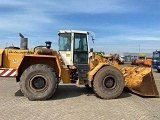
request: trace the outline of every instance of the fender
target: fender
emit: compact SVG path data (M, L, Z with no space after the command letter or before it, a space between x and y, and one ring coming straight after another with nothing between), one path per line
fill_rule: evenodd
M88 80L91 81L93 80L94 76L102 67L107 65L108 66L109 66L108 63L98 63L98 65L93 69L88 72Z

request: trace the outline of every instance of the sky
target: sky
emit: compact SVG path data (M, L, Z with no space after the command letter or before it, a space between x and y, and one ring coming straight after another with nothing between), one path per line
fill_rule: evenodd
M145 53L151 53L156 50L160 50L160 0L83 0L79 1L75 0L0 0L0 48L13 45L16 46L20 46L20 40L19 33L22 33L28 40L28 47L33 48L39 45L45 45L45 41L52 41L52 49L58 50L58 30L66 29L91 31L95 33L95 39L94 43L90 40L90 47L94 48L94 51L103 51L106 53L121 53L125 52L138 53L138 52Z

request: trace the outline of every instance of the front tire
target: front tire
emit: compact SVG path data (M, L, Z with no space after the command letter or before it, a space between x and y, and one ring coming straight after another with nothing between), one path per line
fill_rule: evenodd
M102 68L97 72L97 73L94 78L93 84L93 88L95 92L95 94L99 97L103 99L112 99L116 98L122 93L124 86L124 79L123 75L120 70L112 66L106 66Z
M53 68L49 67L48 65L40 64L34 64L36 65L32 65L26 69L23 73L20 78L20 86L21 90L24 95L25 96L30 100L45 100L50 98L54 93L57 87L57 79Z

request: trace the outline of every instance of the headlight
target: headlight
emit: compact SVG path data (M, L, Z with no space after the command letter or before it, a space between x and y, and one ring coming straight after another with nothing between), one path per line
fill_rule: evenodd
M153 62L156 62L158 60L153 60Z

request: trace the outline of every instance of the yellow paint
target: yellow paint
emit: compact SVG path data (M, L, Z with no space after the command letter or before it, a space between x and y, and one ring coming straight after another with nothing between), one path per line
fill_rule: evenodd
M4 51L3 60L3 67L6 68L14 68L18 69L21 64L26 64L21 62L24 58L25 57L31 57L32 60L32 57L35 57L39 59L44 58L52 58L50 59L54 58L56 63L52 63L55 64L55 68L53 69L55 69L57 74L58 74L58 77L62 77L61 78L64 83L70 83L70 70L65 68L63 68L62 64L59 58L59 56L57 52L58 51L54 51L53 50L52 55L38 55L35 50L35 52L34 52L30 50L9 49L5 49ZM24 65L20 66L23 67L23 66Z
M66 54L66 57L70 57L70 54Z
M159 96L159 95L154 79L151 67L147 67L131 66L126 66L120 69L123 74L123 75L125 79L125 87L129 88L132 91L143 96Z
M146 57L146 54L144 53L139 53L139 57Z
M2 66L2 62L3 56L2 55L4 51L4 49L0 49L0 68Z
M70 70L68 69L64 69L62 66L61 69L62 71L61 78L64 84L65 83L70 83L71 82L70 79Z
M94 69L90 70L88 73L88 78L91 82L93 79L94 74L95 76L95 72L96 74L98 70L103 66L107 65L107 63L97 63L99 64L95 66Z
M64 68L59 58L59 54L56 52L58 51L54 51L52 52L54 57L56 57L56 62L59 69L59 78L60 76L64 84L65 83L70 83L71 82L70 79L70 70L68 68Z
M88 75L88 80L91 81L94 79L94 75L104 66L109 65L115 66L115 67L120 69L125 79L125 86L129 88L134 91L138 92L142 94L147 94L151 93L151 91L155 91L155 95L158 95L158 93L156 93L156 87L153 82L154 82L154 79L152 78L153 74L152 73L151 68L143 67L125 67L121 69L119 67L118 63L114 57L112 56L102 56L93 54L92 58L91 58L89 63L90 69L87 75ZM29 65L33 64L36 62L27 63L27 66L25 62L29 59L26 59L23 61L24 58L28 57L31 59L35 58L35 57L39 59L44 58L49 58L50 62L50 64L55 70L58 77L62 79L63 83L69 83L71 82L70 77L71 70L68 68L64 68L63 65L62 61L60 59L59 55L56 51L50 52L53 54L47 55L39 55L35 52L32 50L28 50L10 49L0 49L0 67L5 68L14 68L18 70L19 67L23 68L21 70L22 73L28 66ZM149 84L149 86L155 86L151 89L150 87L150 91L148 89L149 87L144 86ZM70 54L66 54L66 57L70 57ZM46 60L41 63L49 62L45 59L42 60ZM79 81L83 84L85 84L85 81ZM18 72L20 71L16 71L17 73L16 75L18 76ZM53 62L52 64L52 60L53 58Z
M125 78L125 86L133 86L131 87L135 86L139 86L142 82L144 76L150 73L152 73L151 70L151 68L150 67L146 67L132 66L127 66L123 67L122 69L120 69L123 74Z
M97 55L93 53L92 59L91 57L89 64L90 68L90 71L88 73L88 79L92 81L93 79L93 77L101 67L107 65L111 65L119 69L120 68L116 59L109 55L102 55L104 56L100 55Z
M29 50L19 50L5 49L3 56L3 67L8 68L18 68L23 58L24 54L23 52L27 52Z

